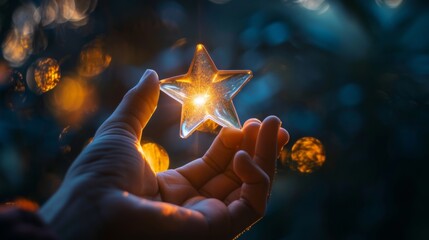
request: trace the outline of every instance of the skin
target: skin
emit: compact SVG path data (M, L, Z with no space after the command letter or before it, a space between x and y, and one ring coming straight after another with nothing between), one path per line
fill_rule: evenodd
M112 115L100 126L92 142L82 152L74 162L68 171L61 187L38 212L62 239L92 239L96 238L113 239L232 239L250 227L264 215L275 170L275 162L280 150L289 140L288 132L280 127L281 123L277 117L271 116L261 121L254 119L247 120L242 129L223 128L206 153L200 158L194 160L182 167L155 174L143 157L139 145L142 131L156 108L159 95L159 83L157 73L148 69L136 86L128 92Z

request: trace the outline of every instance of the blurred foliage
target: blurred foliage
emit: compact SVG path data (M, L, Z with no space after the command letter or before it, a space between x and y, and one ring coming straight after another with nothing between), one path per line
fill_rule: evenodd
M251 69L255 76L233 100L242 121L252 117L263 118L272 114L278 115L291 135L291 142L285 150L289 153L294 142L303 137L313 136L322 142L326 152L326 163L312 174L299 174L280 164L266 217L241 239L427 239L429 235L427 175L429 150L429 2L413 0L257 0L143 1L139 0L119 1L36 0L32 1L0 0L0 34L3 58L0 62L0 202L10 202L19 197L35 200L41 205L57 189L68 167L84 146L89 142L96 129L114 109L126 91L136 84L146 68L156 69L162 79L187 72L196 43L204 43L219 69ZM161 93L158 108L143 135L164 147L170 157L170 168L177 167L201 155L215 136L209 133L198 133L185 140L179 138L180 104ZM52 89L40 95L33 93L26 84L27 71L39 58L52 58L60 65L61 79Z

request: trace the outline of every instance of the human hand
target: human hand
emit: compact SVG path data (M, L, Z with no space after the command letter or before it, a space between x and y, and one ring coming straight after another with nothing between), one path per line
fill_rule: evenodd
M281 148L290 139L287 131L280 127L280 120L272 116L265 119L262 123L254 118L246 121L242 130L223 128L205 155L179 168L155 174L142 156L140 144L141 133L156 108L159 95L159 83L157 75L154 71L148 70L137 85L127 93L115 111L101 126L96 133L93 140L82 152L70 167L60 188L39 212L42 217L62 238L69 239L109 238L114 239L152 238L161 239L171 238L180 239L232 239L261 218L264 214L275 170L275 161Z

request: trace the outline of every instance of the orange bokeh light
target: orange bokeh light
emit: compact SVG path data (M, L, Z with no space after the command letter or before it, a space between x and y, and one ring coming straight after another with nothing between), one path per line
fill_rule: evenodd
M66 76L62 79L61 83L57 86L49 97L48 101L52 111L59 121L65 124L71 124L69 125L79 124L88 114L95 111L97 106L96 101L95 90L83 80L77 77Z
M322 166L326 159L325 151L323 146L321 142L317 139L312 137L304 137L295 142L292 148L289 160L288 162L290 169L298 171L302 173L311 173Z

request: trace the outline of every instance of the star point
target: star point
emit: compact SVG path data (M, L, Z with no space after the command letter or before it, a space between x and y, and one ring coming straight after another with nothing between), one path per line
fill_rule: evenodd
M196 129L206 121L211 120L222 126L240 129L241 127L232 99L251 78L253 76L251 70L218 70L210 56L205 48L202 44L198 44L190 67L186 74L173 77L161 80L161 90L174 99L182 104L182 109L180 129L180 136L185 139L192 134Z

